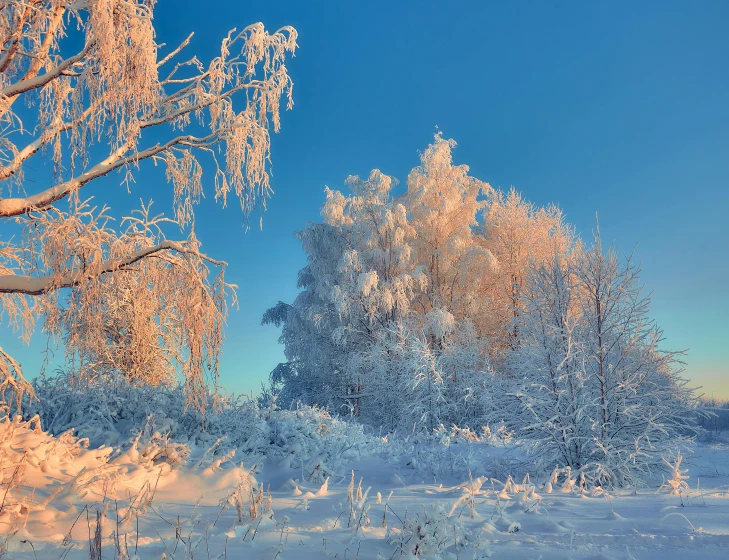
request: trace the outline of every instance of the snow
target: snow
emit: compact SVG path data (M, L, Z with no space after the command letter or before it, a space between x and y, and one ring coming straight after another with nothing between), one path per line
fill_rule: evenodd
M525 461L518 443L489 430L477 437L471 430L440 430L432 437L372 436L315 408L296 411L261 410L255 434L268 428L286 435L269 439L267 454L256 455L215 442L211 445L175 444L163 435L136 438L118 447L87 448L87 442L68 434L53 436L43 431L38 421L3 420L0 424L0 459L3 477L0 540L12 559L88 558L97 530L103 558L231 558L307 560L321 558L467 558L618 559L725 558L729 540L729 439L715 438L712 443L697 443L681 462L668 464L665 473L639 487L613 491L582 487L580 477L561 469L540 474L522 472Z

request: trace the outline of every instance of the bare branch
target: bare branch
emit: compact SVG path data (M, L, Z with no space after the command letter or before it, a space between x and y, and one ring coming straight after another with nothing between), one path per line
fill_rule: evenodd
M182 51L190 42L195 32L191 32L188 36L179 46L167 55L161 60L157 64L158 68L162 66Z

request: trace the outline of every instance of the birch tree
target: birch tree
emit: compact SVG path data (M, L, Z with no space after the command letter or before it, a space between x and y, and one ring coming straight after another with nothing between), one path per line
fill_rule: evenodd
M452 150L456 144L453 140L447 140L437 133L434 142L421 154L421 165L413 169L408 176L408 190L405 202L411 222L417 233L413 241L414 259L422 266L428 280L427 287L419 296L415 304L420 314L424 316L435 309L450 313L457 319L468 318L485 326L484 319L489 316L488 300L481 296L491 282L497 263L490 251L482 245L476 232L477 218L485 203L479 197L492 191L489 185L469 175L468 165L453 165ZM441 345L442 341L431 335L430 340L434 347Z
M565 225L561 211L555 206L540 208L524 199L516 190L512 189L507 193L497 190L489 191L484 205L482 231L485 246L494 256L498 263L498 269L492 277L492 283L484 294L488 296L492 304L492 311L499 326L496 330L501 336L501 340L496 340L504 347L513 347L518 335L518 317L522 309L522 289L530 264L541 265L551 261L555 248L562 252L568 244L571 236L570 228Z
M643 294L640 278L640 267L635 264L632 254L620 260L614 248L604 249L598 229L591 247L581 252L576 260L575 273L576 293L581 316L581 358L590 399L587 404L593 427L593 447L591 461L595 467L597 481L620 485L629 484L634 476L649 470L669 448L680 445L682 438L692 433L690 406L696 398L680 375L680 352L665 351L660 347L664 334L649 316L650 296Z
M497 416L532 442L543 467L550 470L556 464L584 471L593 484L623 486L632 484L653 470L662 468L662 457L687 441L692 432L692 409L695 397L680 375L680 353L661 350L662 332L649 317L650 297L643 294L639 279L640 269L630 256L621 259L613 247L604 249L598 232L589 248L577 245L568 257L556 252L552 262L532 267L527 275L522 296L523 312L518 318L519 340L509 357L509 378L504 380Z
M156 42L153 20L154 0L10 0L3 3L0 18L0 215L5 232L0 240L0 309L5 320L27 340L40 317L49 336L61 336L68 317L67 349L72 355L89 357L109 344L108 329L101 328L101 307L111 305L109 294L125 292L117 274L146 286L146 318L158 324L127 340L141 352L139 342L171 344L189 390L191 404L200 403L207 370L215 381L225 315L233 293L224 276L225 263L203 253L194 232L194 206L203 194L203 169L210 173L215 197L224 207L231 196L238 198L245 218L264 208L269 192L270 130L279 131L281 105L292 106L292 83L284 62L296 50L296 31L289 26L269 34L260 23L229 32L222 41L219 55L206 65L194 56L185 56L194 36L171 48ZM174 196L171 219L151 214L147 203L138 213L115 224L108 208L87 202L102 178L115 171L125 187L132 191L135 175L150 163L164 168ZM0 387L17 401L30 389L16 361L0 349ZM30 165L39 160L49 160L53 172L29 182L25 177ZM180 238L168 238L169 222L180 232ZM161 306L176 310L173 325ZM74 332L80 316L88 319L81 330Z

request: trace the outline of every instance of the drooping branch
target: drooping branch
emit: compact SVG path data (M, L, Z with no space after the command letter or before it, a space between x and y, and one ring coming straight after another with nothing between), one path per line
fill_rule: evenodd
M161 153L176 145L182 145L194 147L205 147L223 134L226 130L220 130L203 138L194 137L189 135L176 137L169 141L137 152L124 158L118 156L127 145L115 150L112 154L77 177L58 184L48 189L26 197L0 198L0 217L9 217L24 214L47 206L63 198L94 179L105 175L130 163L137 163ZM80 117L72 122L66 122L59 126L47 129L37 138L18 152L9 164L0 166L0 181L9 178L19 171L24 162L57 138L60 134L81 126L91 113L98 108L99 100L85 110ZM143 130L164 125L219 102L243 90L261 88L260 84L254 82L239 85L216 98L211 98L194 105L189 106L161 116L140 122L139 129Z
M80 53L61 62L56 68L57 72L52 69L44 75L47 79L43 77L38 78L38 73L47 62L50 53L58 39L58 34L63 28L63 17L67 9L63 2L57 2L53 8L44 7L23 3L24 12L18 19L16 27L13 31L13 43L3 59L0 74L4 74L11 66L14 58L24 40L30 43L34 49L25 55L30 62L19 82L5 87L0 95L0 117L4 116L21 93L37 89L58 78L64 71L84 58L91 46L90 42ZM16 10L20 7L18 2L11 2ZM10 10L9 5L3 8ZM17 90L19 83L23 85ZM17 70L22 69L19 65Z
M15 405L16 410L20 409L24 395L29 395L31 399L35 396L32 385L26 380L22 374L21 368L17 361L0 347L0 403L11 404Z
M99 99L89 107L75 120L63 123L57 126L49 127L44 130L39 137L34 140L18 151L7 165L0 166L0 181L10 178L20 170L24 162L40 151L63 133L81 126L91 113L98 108L100 101Z
M224 42L220 58L214 60L205 71L196 59L181 64L198 70L195 75L177 80L166 79L155 86L159 97L139 105L141 111L118 121L125 123L123 142L113 144L108 156L76 176L37 193L15 198L0 198L0 217L13 217L40 209L65 197L94 179L120 168L166 152L180 144L194 148L208 148L218 143L225 144L226 165L220 165L215 158L217 193L223 201L231 188L239 196L246 216L257 203L259 197L266 197L269 192L267 166L270 143L268 137L269 124L278 131L280 120L278 114L279 98L288 91L289 107L291 82L282 63L283 52L294 50L296 34L292 28L285 28L268 37L258 23ZM24 161L52 142L56 167L62 166L60 135L67 131L74 145L72 157L88 153L84 146L88 134L100 134L105 126L103 120L118 111L92 89L95 78L84 69L101 50L98 39L91 39L82 53L67 59L42 75L28 78L0 89L0 101L8 99L37 87L55 96L50 86L56 80L66 80L67 101L59 98L62 105L57 109L81 116L60 126L42 125L43 133L22 150L10 145L12 156L7 164L0 168L0 180L7 179L18 173ZM209 110L209 133L204 142L185 134L146 149L138 149L140 132L154 128L185 128L193 114L200 119L204 110ZM233 96L242 91L248 91L242 111L233 111ZM158 67L172 59L190 42L191 34L179 47L156 63ZM198 190L187 184L175 190L182 199ZM242 54L230 57L231 45L243 40ZM86 98L83 91L88 89L91 101L87 108L72 105ZM69 77L62 74L76 62L82 69ZM255 64L263 65L262 79L253 79ZM133 104L126 102L127 92L121 92L120 107ZM190 205L176 196L176 204ZM259 43L254 49L248 42ZM269 113L274 120L269 123Z

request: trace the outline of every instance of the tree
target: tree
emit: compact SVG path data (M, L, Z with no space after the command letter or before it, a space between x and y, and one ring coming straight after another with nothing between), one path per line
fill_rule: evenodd
M501 334L501 340L497 340L503 348L513 347L518 334L518 317L522 309L522 288L529 266L533 264L540 265L550 261L556 247L559 252L565 249L572 235L569 227L565 224L561 211L555 206L540 208L527 201L516 190L512 189L506 194L498 190L489 191L484 209L482 231L484 238L484 244L497 260L499 266L488 294L492 303L492 311L499 326L493 331Z
M491 252L482 245L476 232L477 216L485 205L479 196L492 192L489 185L468 175L469 168L465 165L452 165L452 150L456 145L453 140L444 140L439 132L433 143L421 154L421 164L409 173L406 205L411 223L417 233L413 240L414 260L423 267L427 280L427 287L417 299L415 305L423 316L436 309L446 310L459 320L465 318L483 323L490 303L482 295L490 283L497 264ZM435 346L442 344L441 340L431 337L431 343Z
M106 353L106 361L125 368L124 360L157 362L166 371L170 350L184 374L191 404L200 404L207 368L215 381L224 320L233 287L224 280L225 263L203 254L194 232L194 206L203 193L202 168L212 168L216 197L224 206L231 193L238 197L246 220L256 209L264 210L269 188L270 129L279 131L281 99L286 97L290 108L292 83L285 66L285 57L296 50L296 31L288 26L269 35L260 23L227 34L219 53L206 67L196 57L180 58L193 36L164 54L155 40L152 0L9 0L0 13L0 182L0 218L10 234L20 225L23 233L19 241L0 240L0 310L27 340L39 317L50 336L66 335L68 355L96 362L95 352ZM107 209L93 207L82 197L88 185L117 170L128 189L144 160L164 166L174 194L173 221L149 214L149 205L114 229ZM31 389L14 360L0 349L0 389L11 390L16 401ZM23 176L30 161L46 156L53 164L53 172L35 192ZM140 283L147 310L141 316L126 308L132 284ZM110 338L103 321L124 321L122 340ZM179 241L166 238L165 222L177 223L184 235ZM104 348L133 346L121 362ZM132 315L148 325L128 331ZM167 348L153 358L147 354L158 342ZM149 364L135 373L151 381Z
M661 350L662 332L648 317L650 298L643 295L639 279L640 270L630 256L621 260L613 248L604 250L598 232L591 247L576 246L569 256L555 250L552 262L532 268L523 293L524 312L518 319L519 340L510 357L511 378L505 381L507 404L501 406L500 414L510 425L535 443L546 468L552 468L556 463L585 471L596 484L622 486L630 484L661 464L664 455L685 442L692 432L692 410L695 398L680 375L678 353Z
M692 433L690 406L696 399L677 369L680 352L661 351L662 332L649 317L650 296L644 296L639 282L640 267L634 264L632 254L621 261L613 247L604 251L598 229L592 246L579 254L576 260L575 280L581 317L582 342L579 346L590 398L589 404L594 436L593 462L597 465L597 480L619 485L629 484L635 473L650 469L669 448L680 444L682 437Z
M346 196L338 191L326 190L326 201L323 207L324 223L311 224L297 234L308 257L307 266L299 272L299 287L304 289L292 305L280 303L265 314L262 321L282 327L281 340L290 363L276 370L276 376L286 374L285 395L292 391L292 398L337 409L351 409L359 413L362 397L371 398L371 369L365 355L390 334L390 329L407 315L415 292L423 287L424 275L412 264L410 244L414 231L408 223L405 207L392 198L393 179L374 169L366 180L353 176L345 181L352 194Z
M559 464L577 470L590 458L588 449L593 436L591 420L585 412L587 395L585 373L580 360L580 315L576 303L573 258L572 254L559 251L555 244L551 260L539 265L534 264L525 271L524 285L521 291L521 314L515 318L518 338L508 357L505 378L501 380L504 405L495 407L499 420L506 420L508 426L522 434L529 440L537 443L537 456L546 468Z

